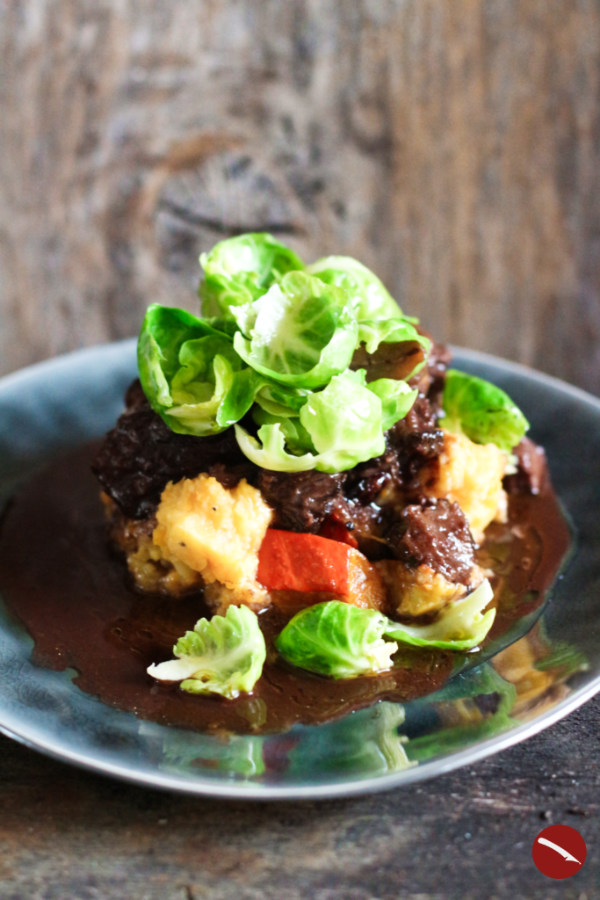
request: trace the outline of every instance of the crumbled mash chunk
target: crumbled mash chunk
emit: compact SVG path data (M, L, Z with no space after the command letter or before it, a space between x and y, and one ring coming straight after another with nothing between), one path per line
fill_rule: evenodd
M347 596L339 598L358 607L375 609L382 611L386 602L386 592L384 584L376 565L372 563L361 553L357 550L351 548L350 553L349 592Z
M217 581L207 583L204 589L204 597L212 612L221 615L225 615L229 605L246 605L256 612L261 611L272 604L272 595L259 582L238 584L232 589Z
M502 485L502 479L506 471L507 455L494 444L476 444L463 435L445 431L443 449L439 459L439 467L434 481L426 484L425 490L427 495L433 497L445 497L458 503L468 520L475 542L480 543L486 528L493 520L504 521L506 517L507 501Z
M177 569L178 563L201 575L203 582L207 584L217 582L234 592L239 589L244 593L255 586L258 563L258 551L272 516L272 510L264 501L259 491L242 479L235 488L226 489L212 476L202 474L194 478L168 484L163 492L156 515L157 525L153 533L153 543L159 550L163 559L170 560Z
M376 565L387 588L390 607L396 615L416 617L437 612L450 602L458 599L466 593L465 585L448 581L445 577L428 566L423 564L416 567L410 567L397 560L381 560Z
M136 549L126 553L128 567L139 589L146 592L161 592L174 596L178 596L186 592L201 586L203 582L201 575L179 560L169 556L146 535L141 535L138 539L138 544Z

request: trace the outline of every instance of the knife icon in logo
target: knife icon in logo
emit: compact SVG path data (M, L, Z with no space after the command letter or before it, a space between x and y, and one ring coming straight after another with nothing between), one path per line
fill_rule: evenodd
M577 876L586 861L587 849L584 838L575 828L560 824L548 826L538 833L533 843L531 852L534 864L540 873L550 878L561 879Z
M567 862L574 862L579 865L583 865L581 861L568 851L559 845L551 841L544 837L538 837L537 842L551 849L561 855Z

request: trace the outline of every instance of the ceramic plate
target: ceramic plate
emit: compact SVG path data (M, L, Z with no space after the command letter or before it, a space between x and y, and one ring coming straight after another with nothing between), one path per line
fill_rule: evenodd
M236 798L281 799L341 796L395 787L438 775L510 746L551 725L600 690L600 516L600 401L560 382L511 363L473 352L455 351L455 365L497 383L511 395L531 420L531 436L547 449L554 484L574 528L574 553L554 586L541 615L526 634L478 667L462 673L434 695L404 704L383 702L322 726L295 726L283 735L233 736L229 741L145 721L105 705L73 685L73 671L49 671L31 664L31 640L0 601L0 729L4 734L53 757L132 782L194 794ZM76 352L32 367L0 380L0 501L3 505L19 482L62 450L99 435L111 427L122 407L122 396L136 369L133 340Z

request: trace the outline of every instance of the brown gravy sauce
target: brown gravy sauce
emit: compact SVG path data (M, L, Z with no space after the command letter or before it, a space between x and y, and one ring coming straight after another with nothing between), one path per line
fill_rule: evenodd
M405 701L429 694L442 686L452 673L455 660L453 653L407 649L398 655L400 664L386 674L334 681L287 667L272 650L272 638L284 623L275 611L260 614L269 649L263 675L252 694L233 701L187 694L174 685L158 685L145 673L148 664L172 657L173 643L207 611L200 593L178 600L136 594L128 584L123 562L109 551L97 482L88 468L94 447L86 444L55 461L26 484L8 506L0 526L0 592L11 612L26 628L34 641L33 660L38 666L59 670L71 667L77 671L76 684L105 703L155 722L201 731L270 732L286 730L296 722L318 724L383 699ZM511 495L508 524L489 527L480 562L493 567L498 611L490 639L501 636L520 618L540 606L568 548L571 535L551 488L538 495Z

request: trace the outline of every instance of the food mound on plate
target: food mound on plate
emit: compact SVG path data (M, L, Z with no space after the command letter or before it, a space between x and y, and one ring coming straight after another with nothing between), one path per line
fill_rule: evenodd
M112 541L122 550L137 590L177 597L200 590L210 612L176 642L172 660L160 660L147 671L158 680L179 682L184 690L233 697L251 690L260 677L266 653L260 613L275 605L286 618L273 644L285 663L325 676L343 678L389 670L400 644L468 652L483 642L496 614L489 572L477 565L475 552L491 522L506 518L507 486L527 490L544 456L524 435L528 425L522 413L502 390L483 380L450 368L448 349L433 342L413 318L405 317L378 277L353 258L332 255L307 266L291 250L267 234L246 234L223 241L200 258L205 275L200 288L202 318L180 309L155 305L148 308L138 341L139 379L127 390L125 411L104 441L92 467L102 485Z

